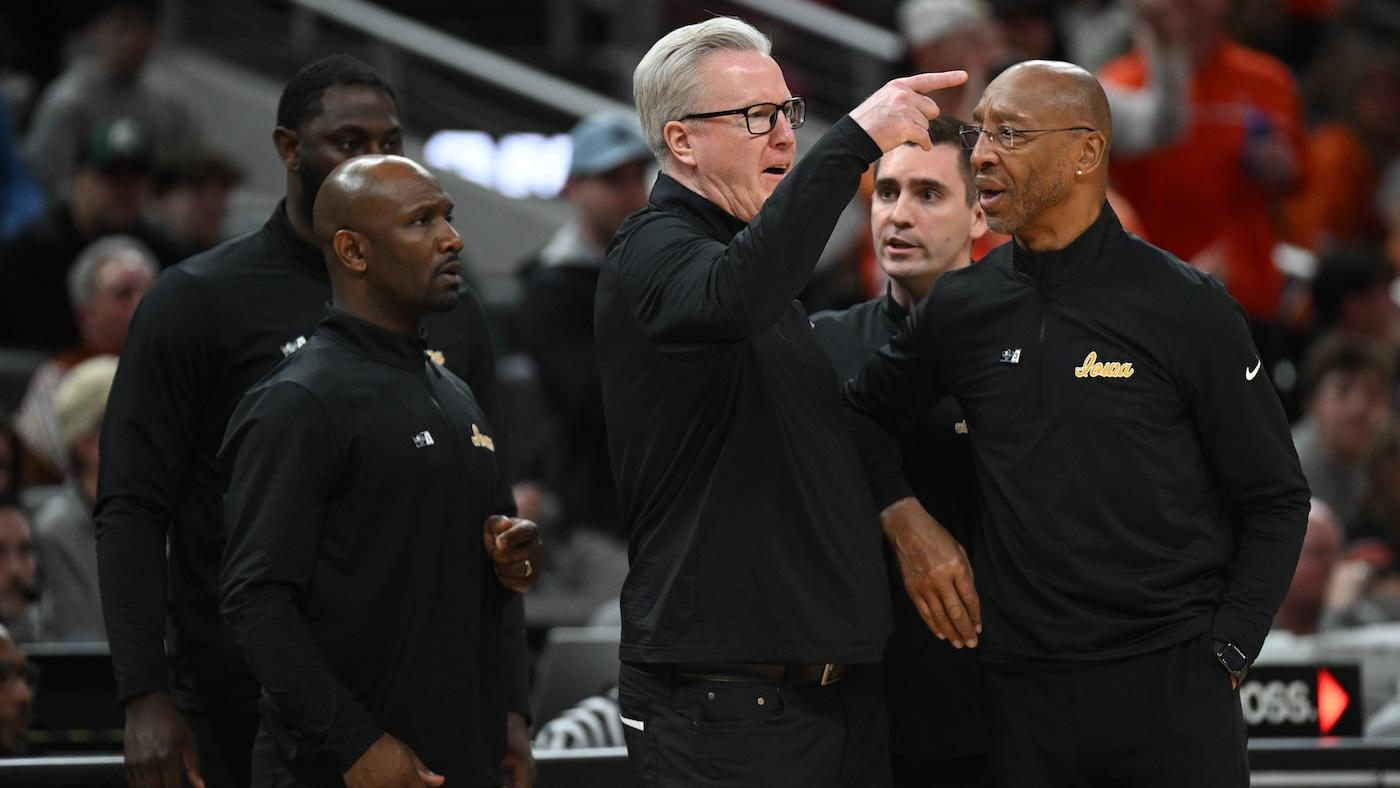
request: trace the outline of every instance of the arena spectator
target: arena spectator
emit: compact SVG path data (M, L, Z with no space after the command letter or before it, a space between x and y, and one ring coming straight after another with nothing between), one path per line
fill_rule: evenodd
M1007 56L999 27L980 0L906 0L898 7L897 18L898 31L905 39L912 73L945 71L959 69L968 72L968 81L962 85L941 90L938 96L939 105L944 113L963 118L970 117L971 112L994 70L1004 65Z
M1335 333L1319 340L1309 353L1303 371L1306 405L1305 415L1293 430L1294 443L1313 496L1327 502L1347 531L1352 530L1369 485L1369 463L1379 435L1393 417L1390 406L1395 366L1393 357L1370 340Z
M92 517L99 467L99 433L118 358L104 354L80 363L64 376L57 392L57 417L69 457L70 473L62 490L41 506L34 516L34 534L44 572L44 593L40 608L46 640L61 641L106 642L99 592L94 523Z
M1377 192L1383 167L1400 152L1400 67L1393 52L1369 43L1343 38L1340 43L1349 44L1331 53L1345 64L1339 68L1341 83L1328 83L1328 94L1333 104L1328 118L1311 131L1307 138L1310 176L1304 188L1288 202L1286 216L1291 241L1322 252L1332 244L1380 241L1384 236L1384 225L1377 206L1370 196Z
M1371 338L1392 348L1397 347L1397 306L1390 293L1397 272L1379 249L1355 246L1336 248L1321 259L1311 285L1314 313L1314 328L1319 335L1335 330Z
M1400 270L1400 158L1385 167L1375 198L1375 202L1385 229L1385 247L1387 258L1396 268Z
M116 235L98 239L80 253L68 276L68 297L76 312L80 344L52 357L33 373L15 417L15 429L23 441L31 461L29 481L57 481L70 472L68 452L55 407L56 394L60 381L67 372L86 359L103 354L118 355L123 347L132 316L138 303L154 282L158 263L149 248L135 237Z
M21 464L21 450L17 436L13 431L10 414L0 404L0 499L10 498L18 493L20 484Z
M1400 620L1400 424L1392 423L1381 435L1370 465L1370 483L1349 550L1350 555L1368 562L1376 572L1376 582L1371 593Z
M86 29L87 52L46 88L38 103L24 148L24 158L34 177L54 197L64 197L72 185L70 178L82 141L109 117L130 117L150 131L161 156L172 156L198 143L198 130L190 109L171 87L159 84L145 69L156 40L158 0L108 0Z
M1178 4L1192 63L1189 126L1183 138L1140 156L1113 158L1113 184L1134 205L1154 243L1220 277L1249 315L1254 338L1268 371L1283 354L1283 341L1275 324L1284 280L1272 259L1280 235L1274 219L1280 198L1300 183L1305 171L1302 123L1295 80L1280 61L1231 41L1226 26L1230 0L1184 0ZM1102 72L1104 82L1131 89L1145 85L1151 70L1146 54L1140 49L1107 65Z
M627 569L625 537L610 465L593 323L594 295L606 247L622 221L647 203L646 172L653 159L634 115L607 112L595 114L579 122L570 132L573 148L569 177L562 194L576 213L522 268L523 296L515 316L515 337L537 367L538 379L552 414L553 439L544 472L546 485L559 499L561 521L570 541L579 541L578 550L552 548L552 576L568 587L600 591L600 598L617 596Z
M1368 575L1368 566L1362 562L1344 560L1344 532L1336 515L1326 503L1314 498L1311 504L1303 547L1291 584L1274 622L1274 627L1300 635L1386 622L1385 614L1361 594Z
M150 144L141 129L133 120L122 118L96 129L86 142L73 175L70 199L55 202L48 210L0 249L0 344L57 352L78 345L81 340L76 317L65 286L68 274L82 249L102 236L115 233L130 233L151 247L162 264L174 262L161 236L141 220L142 200L152 159Z
M37 560L35 554L30 518L16 498L0 498L0 624L8 628L13 636L20 642L30 642L40 638L39 611L34 603L37 599Z
M20 754L23 749L22 736L29 725L29 712L37 680L37 674L18 647L15 639L4 625L0 623L0 756L10 756Z
M177 259L183 259L213 247L225 238L224 227L230 192L242 181L242 174L236 166L221 155L210 152L203 152L162 163L152 177L152 213L156 225L167 237Z
M6 97L0 95L0 239L10 237L42 211L45 197L28 173L19 155L10 105ZM1 72L4 64L0 64Z

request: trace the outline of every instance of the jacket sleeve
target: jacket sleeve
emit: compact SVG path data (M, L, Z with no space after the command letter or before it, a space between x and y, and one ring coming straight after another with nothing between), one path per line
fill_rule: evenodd
M124 702L137 695L166 688L165 631L167 533L177 508L198 438L200 420L207 406L212 369L218 364L219 351L209 332L210 323L194 281L178 269L166 272L142 301L133 319L110 395L102 427L100 472L95 517L100 593L119 699Z
M696 231L692 225L672 215L659 214L634 230L612 253L617 256L622 291L643 332L663 353L678 355L711 352L760 334L773 325L807 283L840 214L856 192L862 172L881 154L877 144L848 116L839 120L777 187L756 216L726 245Z
M1219 481L1233 521L1236 549L1228 587L1215 613L1212 634L1215 639L1233 642L1251 659L1258 654L1276 612L1290 584L1302 544L1310 502L1308 490L1279 399L1253 345L1242 308L1213 280L1197 311L1183 329L1189 341L1178 345L1186 354L1180 361L1186 398L1207 463Z
M936 286L891 340L877 352L843 388L842 399L850 419L854 438L878 512L901 499L915 495L905 476L899 432L906 424L910 414L923 412L928 404L942 396L934 338L938 333L932 325L937 308Z
M221 572L221 613L244 657L261 684L268 709L298 740L297 757L328 758L341 773L349 769L384 731L328 667L303 618L301 605L316 563L326 506L341 473L345 454L319 401L295 383L281 383L249 393L234 415L220 457L227 480L225 511L229 534Z

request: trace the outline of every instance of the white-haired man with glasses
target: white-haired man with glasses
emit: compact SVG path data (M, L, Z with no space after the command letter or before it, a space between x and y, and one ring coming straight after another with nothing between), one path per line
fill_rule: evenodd
M965 81L962 71L895 79L837 122L796 167L794 129L805 120L804 102L790 93L765 36L739 19L718 18L672 31L655 44L635 69L634 90L644 134L662 169L646 208L627 219L614 238L600 276L594 313L611 458L629 538L630 570L622 595L620 705L632 763L646 786L709 784L761 788L889 785L889 764L878 667L891 626L878 523L840 407L834 370L817 343L807 314L795 300L868 163L907 141L929 148L928 122L939 109L924 93Z
M845 389L851 408L874 422L857 433L878 505L897 552L933 555L924 573L901 563L935 630L959 646L978 646L995 785L1131 785L1137 788L1245 788L1249 783L1244 724L1235 686L1256 656L1290 581L1300 548L1310 500L1280 403L1261 366L1243 312L1219 282L1123 230L1105 195L1112 124L1105 94L1092 75L1069 63L1034 61L1014 65L989 85L963 132L988 226L1015 238L974 266L945 274L905 326ZM967 613L938 589L947 534L916 501L898 465L901 418L947 395L954 397L966 418L982 509L972 554L985 629L976 643L948 628Z

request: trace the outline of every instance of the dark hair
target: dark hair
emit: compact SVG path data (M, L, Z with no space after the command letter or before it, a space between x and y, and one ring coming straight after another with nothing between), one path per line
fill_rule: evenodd
M977 192L973 180L973 174L970 159L970 152L963 149L957 129L965 123L957 118L945 115L941 115L929 122L929 135L933 145L952 145L957 150L959 169L964 181L967 205L971 205L977 198ZM882 159L877 159L874 164L874 176L878 179L880 163ZM911 146L915 143L904 143Z
M360 59L344 54L337 54L325 57L304 66L295 73L282 92L278 106L276 121L278 127L294 131L320 115L323 110L321 99L326 89L338 85L363 85L379 89L396 102L396 97L392 89L375 69Z
M1320 328L1326 329L1334 325L1341 317L1345 302L1350 298L1387 285L1395 278L1396 270L1382 250L1371 247L1353 245L1340 247L1326 254L1321 260L1313 279L1311 288L1316 318Z
M1334 332L1320 338L1307 353L1303 365L1304 397L1310 399L1316 391L1319 384L1331 373L1347 374L1374 371L1380 375L1387 390L1392 386L1395 372L1395 362L1383 345L1371 339L1341 332Z

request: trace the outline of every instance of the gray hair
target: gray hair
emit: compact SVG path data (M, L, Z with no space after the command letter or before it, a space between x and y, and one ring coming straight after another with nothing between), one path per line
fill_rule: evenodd
M634 72L634 97L646 142L664 170L671 157L662 131L667 123L695 111L700 91L699 65L706 56L715 51L753 52L765 55L771 54L771 42L765 35L748 23L733 17L718 17L673 30L656 42L638 64Z
M139 261L149 274L154 278L158 272L156 257L147 245L138 239L127 235L107 235L93 242L80 252L68 274L67 283L70 304L75 308L86 306L92 298L97 275L103 264L115 258L129 258Z

